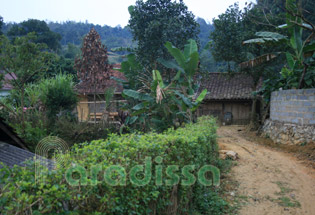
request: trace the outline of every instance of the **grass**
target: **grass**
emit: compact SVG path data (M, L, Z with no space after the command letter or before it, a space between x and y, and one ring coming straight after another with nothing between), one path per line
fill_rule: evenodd
M281 206L286 207L301 207L301 204L296 200L294 196L290 195L289 197L286 195L293 191L295 190L290 188L289 188L287 183L279 181L273 183L277 184L280 189L280 192L276 192L275 194L279 196L281 196L276 199L271 199L271 201L276 202Z
M276 203L277 201L279 205L285 207L301 207L301 204L299 202L288 197L278 197L280 198L276 199Z
M287 183L279 181L273 183L277 184L280 189L280 192L277 192L274 194L279 195L284 195L288 193L293 191L293 189L289 188Z

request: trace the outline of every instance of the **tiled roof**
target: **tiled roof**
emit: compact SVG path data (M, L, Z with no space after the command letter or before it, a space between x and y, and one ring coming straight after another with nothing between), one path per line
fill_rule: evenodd
M104 85L106 86L105 88L101 87L97 87L96 91L98 95L99 94L103 94L106 88L111 87L116 88L116 93L121 93L123 90L123 86L113 79L111 79L104 81L107 82L102 84L104 87ZM91 86L89 82L80 82L76 87L77 90L79 94L85 94L85 95L94 93L94 89ZM110 76L113 77L124 80L126 80L124 74L114 69L120 69L121 65L119 64L115 64L114 63L113 68L110 72L111 73Z
M22 166L26 166L26 165L25 161L30 160L35 158L35 154L31 152L0 141L0 163L3 163L9 167L13 167L15 165ZM46 165L49 169L53 169L55 166L55 164L53 160L45 159L47 158L37 156L36 158L42 165ZM0 168L2 168L2 165L0 164Z
M12 167L15 165L17 165L24 166L23 162L29 159L34 159L32 158L36 155L33 153L28 151L14 146L3 142L0 142L0 162L2 162L7 165L7 166ZM1 169L1 164L0 167Z
M3 85L1 89L2 90L11 90L13 88L11 84L10 85L10 81L14 78L15 79L16 77L14 73L10 74L12 75L8 74L5 74L4 77Z
M227 73L210 73L206 79L201 79L200 90L207 89L208 93L205 98L205 100L245 100L252 99L253 97L252 93L253 81L252 77L245 74L239 73L232 76Z

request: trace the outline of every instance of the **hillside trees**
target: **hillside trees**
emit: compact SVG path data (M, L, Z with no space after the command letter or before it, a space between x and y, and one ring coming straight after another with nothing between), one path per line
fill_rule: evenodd
M3 23L4 25L3 19L4 18L0 16L0 35L2 35L3 34L2 29Z
M42 21L34 19L30 19L27 21L22 22L19 24L14 24L7 33L8 37L15 39L16 37L23 36L27 35L28 33L35 32L37 36L34 42L39 43L44 43L52 50L56 51L60 49L61 47L59 42L61 38L60 34L54 32L50 30L45 21Z
M78 77L81 81L86 83L93 90L94 98L94 121L96 121L96 97L97 89L101 88L101 90L105 88L104 84L104 80L109 79L110 77L110 71L112 68L108 61L107 50L104 45L102 45L100 36L93 27L84 39L84 42L82 48L82 54L80 58L76 58L75 63L75 67L78 72Z
M187 9L187 7L182 0L178 2L174 2L170 0L147 0L149 1L138 0L135 5L128 8L131 16L129 22L129 26L134 39L137 43L136 53L137 57L142 65L149 68L149 70L156 68L157 60L158 58L171 59L171 57L164 45L168 41L180 49L183 49L185 44L188 39L198 39L199 27L197 23L194 19L194 15Z

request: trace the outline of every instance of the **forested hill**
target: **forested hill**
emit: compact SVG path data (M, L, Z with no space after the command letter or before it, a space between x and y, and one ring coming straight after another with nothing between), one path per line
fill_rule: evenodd
M82 22L66 21L68 22L59 23L51 22L47 23L50 29L55 32L60 34L62 38L61 41L61 45L66 45L70 43L77 45L81 44L83 36L89 32L92 27L94 27L101 37L103 42L109 49L117 47L129 47L134 45L132 40L132 36L127 26L123 28L119 26L115 27L95 25L87 22L83 23ZM209 41L209 37L210 33L215 28L210 24L208 24L205 20L201 18L197 18L197 22L199 23L200 27L200 32L199 36L202 47Z
M209 38L210 34L214 29L214 26L208 23L202 18L200 18L198 17L196 21L197 21L197 22L200 26L200 30L199 37L201 45L201 49L202 48L209 42Z
M66 45L70 43L77 45L81 45L82 40L84 36L89 32L92 27L99 33L102 40L105 45L110 49L116 47L127 47L132 45L132 36L130 32L127 27L122 28L117 26L118 27L112 27L104 25L105 26L96 25L89 23L76 22L72 21L66 21L68 22L59 23L51 22L47 23L50 29L55 32L60 34L62 38L61 41L61 45Z
M75 45L80 46L83 38L90 30L93 26L101 37L102 41L109 49L119 47L131 47L136 44L132 41L132 35L127 26L123 28L119 26L115 27L104 25L105 26L96 25L86 22L85 23L81 22L69 21L60 23L56 22L46 22L50 30L61 35L60 43L63 47L70 43ZM209 41L209 37L210 33L214 29L212 25L207 23L203 18L197 18L197 22L199 23L200 27L200 32L199 37L202 47ZM17 26L16 23L6 23L3 27L3 32L5 33L9 32L12 27ZM16 35L16 32L12 33ZM17 24L20 25L21 23Z

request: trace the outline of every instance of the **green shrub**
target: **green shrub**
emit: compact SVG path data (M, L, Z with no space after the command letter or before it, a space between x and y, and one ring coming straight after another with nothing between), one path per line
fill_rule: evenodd
M64 167L60 167L44 174L45 182L35 183L34 170L34 162L29 167L0 168L0 210L3 214L24 213L33 212L33 214L112 214L169 214L174 211L178 214L200 213L205 214L221 214L228 207L225 201L219 197L214 186L204 186L197 181L191 186L185 186L181 183L170 186L166 185L166 180L170 179L165 172L167 165L178 165L180 170L175 172L181 176L181 180L185 179L180 173L185 165L195 165L196 169L190 172L197 178L197 170L206 164L214 165L218 158L218 151L216 143L216 127L215 120L211 118L202 118L195 124L188 124L183 128L175 130L171 129L161 134L153 133L142 134L138 133L121 135L113 134L106 140L97 140L75 145L72 149ZM136 186L130 182L131 169L137 165L142 165L146 157L152 157L152 177L146 186ZM114 164L119 165L125 168L127 174L126 186L111 186L107 183L108 177L104 177L104 170ZM65 174L75 179L80 178L77 172L66 172L66 168L76 168L80 166L87 170L87 186L82 177L78 186L70 186L65 179ZM96 163L103 169L97 176L97 182L90 171ZM161 166L163 170L163 180L159 180L157 172ZM110 178L120 181L121 177L114 174ZM142 178L144 174L137 174L138 179ZM164 161L158 162L159 155ZM94 182L98 183L94 186L90 185ZM161 182L162 185L155 184Z
M42 80L39 84L39 89L41 90L40 99L43 103L45 107L50 118L55 118L57 114L61 111L71 111L74 109L77 102L77 96L74 90L74 83L71 75L58 74L54 78L46 79Z

